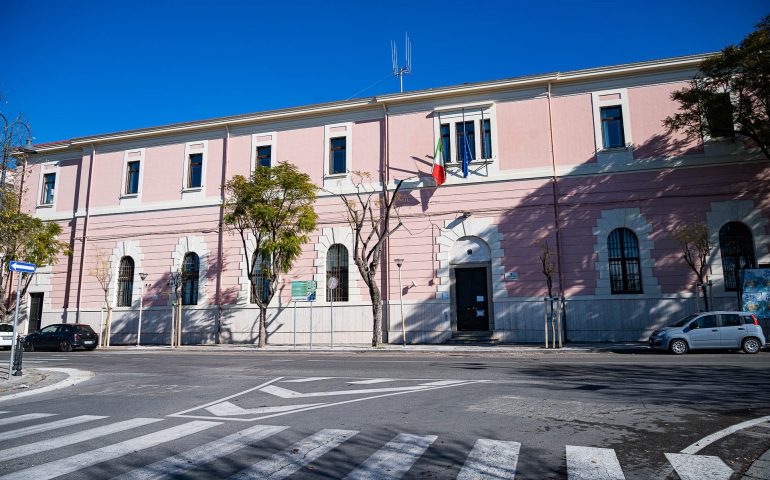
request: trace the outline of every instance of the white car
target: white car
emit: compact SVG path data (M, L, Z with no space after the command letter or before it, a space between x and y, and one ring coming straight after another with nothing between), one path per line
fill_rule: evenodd
M12 345L13 325L6 323L0 323L0 348L6 349L10 349Z

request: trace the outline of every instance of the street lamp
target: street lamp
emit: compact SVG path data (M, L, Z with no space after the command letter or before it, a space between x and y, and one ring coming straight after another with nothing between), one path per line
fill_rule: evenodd
M11 146L14 136L14 132L17 127L23 127L27 132L27 138L24 147L19 147L16 151L26 154L33 154L37 152L32 143L32 134L29 126L19 118L9 122L7 118L0 112L0 118L3 122L2 143L2 163L0 167L1 171L0 176L0 208L2 208L6 180L7 164L9 158L11 154Z
M403 309L403 292L401 272L401 268L404 262L404 258L396 258L394 260L398 268L399 291L400 303L401 326L402 328L402 343L405 348L406 342L405 321Z
M137 338L137 347L139 347L141 342L141 332L142 318L143 306L144 286L144 282L148 275L147 273L139 273L139 276L142 282L141 285L140 302L139 317L138 321Z

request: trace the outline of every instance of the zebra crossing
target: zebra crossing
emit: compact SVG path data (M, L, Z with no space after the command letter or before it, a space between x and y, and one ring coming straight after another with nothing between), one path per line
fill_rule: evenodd
M27 479L47 480L74 473L133 454L163 446L175 454L142 466L132 465L132 469L113 477L119 480L160 480L178 477L229 457L248 447L259 447L261 442L282 432L291 431L290 427L277 425L254 425L217 438L217 427L223 428L224 422L204 420L179 421L159 418L136 418L112 421L108 416L88 415L59 418L57 414L0 412L0 480ZM344 449L347 442L360 433L354 430L323 429L279 450L270 456L225 474L231 480L266 479L278 480L291 477L336 449ZM431 453L442 454L436 444L437 436L399 433L347 473L337 477L347 480L397 480L407 475L430 448L436 449ZM477 439L456 476L457 480L515 479L522 444L518 442L489 439ZM624 474L614 449L566 445L564 450L568 480L625 480ZM665 457L682 480L697 479L728 480L733 472L719 457L668 452ZM175 442L195 445L195 435L205 432L215 439L183 451L174 450ZM9 441L44 434L46 438L8 447ZM74 446L77 454L44 456L40 454ZM76 446L98 438L103 446L84 451ZM8 462L27 456L27 463ZM32 455L44 458L37 465Z

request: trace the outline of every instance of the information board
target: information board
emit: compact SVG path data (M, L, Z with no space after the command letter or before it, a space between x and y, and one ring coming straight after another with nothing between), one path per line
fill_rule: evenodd
M317 282L313 280L305 280L301 281L292 281L292 301L315 301L316 293Z
M760 319L770 319L770 269L747 269L741 271L742 289L742 310L753 314Z

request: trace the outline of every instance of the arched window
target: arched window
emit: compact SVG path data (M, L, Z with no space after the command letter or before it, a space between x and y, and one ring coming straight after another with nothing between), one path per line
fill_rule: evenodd
M338 244L334 244L328 248L326 259L326 271L327 299L337 302L345 302L349 299L348 276L348 251L345 246ZM335 277L338 281L338 285L333 291L329 287L329 278Z
M199 277L199 258L197 254L189 251L185 256L183 261L182 278L182 305L197 305L198 299Z
M617 228L611 232L608 238L608 254L611 290L611 294L623 294L642 293L642 289L638 241L636 235L630 230L626 228Z
M746 225L740 222L730 222L723 225L719 232L719 241L721 254L725 287L725 291L738 291L740 270L750 268L756 268L756 261L754 253L752 233Z
M134 260L130 257L126 256L121 258L119 266L118 279L118 290L117 307L130 307L132 303L133 282L134 276Z
M269 279L266 278L266 274L269 269L269 265L267 261L262 261L259 255L255 252L252 257L252 274L254 289L250 284L250 303L255 304L258 302L255 294L255 290L260 293L262 301L266 303L269 293Z

